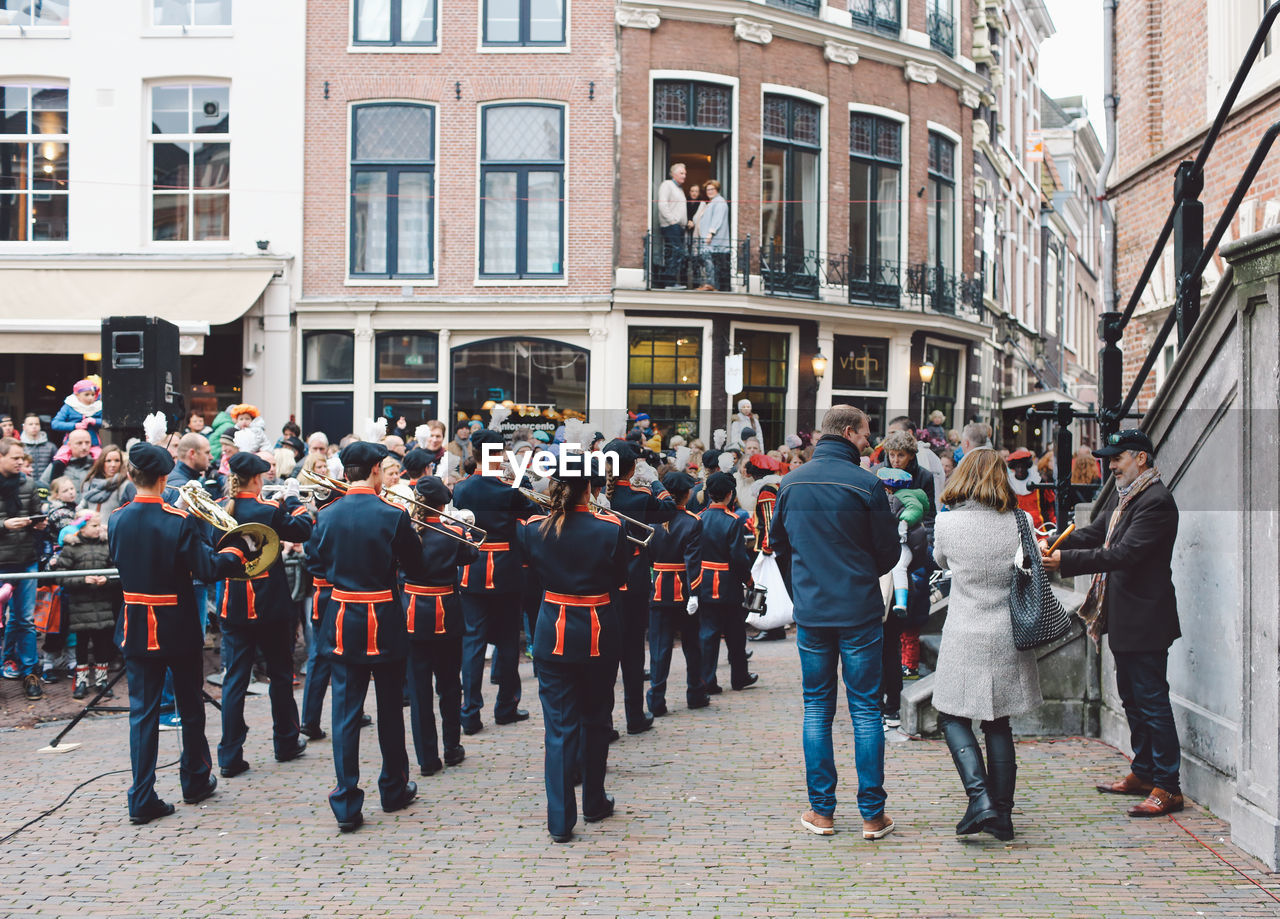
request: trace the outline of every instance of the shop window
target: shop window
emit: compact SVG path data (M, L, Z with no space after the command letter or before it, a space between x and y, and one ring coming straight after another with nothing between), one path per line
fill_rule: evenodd
M230 188L230 165L229 86L153 85L151 92L152 214L152 239L158 241L229 240Z
M835 358L832 369L832 388L839 391L888 391L889 339L836 335L834 339Z
M537 104L487 106L482 113L480 272L482 277L523 279L563 277L563 263L564 111L561 106Z
M0 83L0 241L29 241L64 240L68 238L69 160L68 88Z
M438 334L434 332L387 332L376 335L375 382L436 382L438 375Z
M627 408L637 413L649 413L653 425L666 437L678 433L689 440L698 435L698 415L700 388L702 334L700 329L685 329L631 328L629 338L629 356Z
M352 383L354 374L354 334L346 332L324 332L306 332L303 337L303 382L307 384L320 383Z
M756 432L762 437L762 447L766 450L779 446L786 432L786 420L785 416L790 338L788 334L768 331L739 329L734 334L734 351L743 355L743 392L733 395L731 402L735 405L742 397L750 400L754 411L760 418L763 431Z
M567 0L484 0L484 44L492 46L552 46L565 44L566 10Z
M451 354L454 418L478 418L487 423L493 406L503 403L513 410L502 429L507 432L523 425L550 431L557 427L567 412L576 412L585 417L587 408L588 354L586 349L555 341L517 338L487 340L454 348Z
M431 277L433 270L434 107L423 105L377 103L355 107L352 112L350 266L350 276L365 278Z
M375 396L375 412L378 417L386 418L388 432L396 431L399 418L405 418L407 435L411 437L418 426L437 418L437 402L435 393L405 393L377 392Z
M437 0L354 0L354 23L353 38L356 45L370 45L395 46L402 45L431 46L437 44Z

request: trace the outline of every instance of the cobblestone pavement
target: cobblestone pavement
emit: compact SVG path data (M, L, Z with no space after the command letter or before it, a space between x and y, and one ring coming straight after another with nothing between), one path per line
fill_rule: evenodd
M701 712L676 708L649 734L624 738L611 748L608 788L619 800L615 818L579 829L573 843L554 846L545 834L541 776L541 726L534 685L525 663L525 701L534 717L523 725L487 728L465 741L469 758L461 766L419 780L420 798L409 810L387 816L376 807L376 738L366 730L363 740L367 825L357 834L339 835L325 799L333 778L329 741L315 742L303 759L282 766L270 756L269 707L264 697L248 702L250 773L221 783L217 794L199 807L181 804L176 767L161 770L158 791L179 808L174 816L137 829L127 824L124 802L128 773L105 776L75 794L70 803L4 845L0 869L0 915L83 916L793 916L813 912L857 916L1277 916L1280 904L1167 819L1133 821L1123 814L1129 800L1098 795L1092 782L1124 773L1124 757L1100 743L1082 739L1020 742L1017 841L958 840L950 833L964 806L946 746L929 740L890 744L887 754L888 808L899 830L879 843L864 843L853 798L852 737L847 718L837 718L837 758L845 772L835 837L819 838L800 830L797 817L806 808L800 741L801 703L794 643L757 644L754 664L762 683L744 692L727 692ZM105 716L79 725L69 739L84 745L67 755L35 754L57 730L51 726L0 733L0 835L8 834L98 772L128 768L127 721ZM1180 822L1252 878L1280 896L1280 880L1230 844L1224 821L1191 806ZM164 733L161 762L176 758L177 735Z

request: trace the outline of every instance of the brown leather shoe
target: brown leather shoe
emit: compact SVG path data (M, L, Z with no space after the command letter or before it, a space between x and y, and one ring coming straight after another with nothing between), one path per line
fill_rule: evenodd
M863 839L872 841L881 839L890 834L895 829L895 822L884 812L870 820L863 820Z
M801 816L800 821L803 828L817 835L827 836L835 834L833 817L829 816L816 814L813 810L808 810Z
M1155 787L1143 802L1130 809L1128 813L1130 817L1156 817L1182 811L1184 807L1184 797L1180 794L1172 794L1162 789Z
M1140 795L1145 796L1151 793L1154 784L1141 779L1131 772L1121 780L1110 783L1100 783L1095 786L1098 792L1127 795Z

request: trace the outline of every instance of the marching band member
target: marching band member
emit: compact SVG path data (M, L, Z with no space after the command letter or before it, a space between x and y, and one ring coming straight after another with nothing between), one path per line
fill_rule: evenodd
M633 546L629 577L619 596L622 629L620 656L628 734L642 734L653 726L653 715L645 712L644 684L645 630L649 620L650 554L648 547ZM653 526L664 523L676 516L678 509L675 502L659 481L645 489L630 481L640 455L628 441L613 440L604 449L604 453L618 456L618 473L608 485L608 497L611 508L628 517Z
M512 546L518 528L517 520L531 516L535 510L533 503L500 477L502 461L499 454L486 462L483 453L484 443L503 444L502 434L489 430L477 430L470 439L477 469L453 487L454 508L472 510L476 525L488 533L486 542L478 547L481 556L462 572L460 588L465 625L462 654L462 728L469 736L482 730L484 659L486 643L494 644L494 661L498 674L498 694L494 710L495 723L502 725L528 720L528 712L518 707L521 696L518 649L522 576L520 555Z
M545 726L545 778L549 832L555 842L570 841L577 818L574 777L580 755L582 760L584 821L591 823L607 818L614 812L614 799L604 791L620 625L610 594L627 579L633 555L620 520L612 515L592 512L588 503L603 483L602 476L553 478L550 486L551 508L545 516L532 517L519 531L520 547L545 589L534 638L534 657Z
M128 793L129 821L139 825L174 813L174 808L154 793L161 694L167 671L172 671L176 706L181 717L182 747L180 774L184 802L195 805L212 795L218 781L212 774L201 691L203 639L192 586L193 578L209 583L242 572L245 561L256 557L260 548L242 536L228 537L220 550L208 546L198 519L165 503L162 496L174 462L167 449L140 442L129 450L128 474L138 495L110 516L109 553L119 572L124 602L115 637L125 657L130 700L130 743L133 783Z
M222 737L217 750L222 777L231 778L250 769L242 755L248 729L244 719L244 703L256 655L260 652L265 660L269 680L274 736L274 753L278 762L291 761L304 753L307 741L300 739L298 711L292 688L293 668L294 611L283 561L278 559L268 570L249 580L225 580L218 620L222 636L222 659L226 669L222 690ZM284 541L305 542L312 533L312 520L300 502L297 482L292 480L286 488L284 503L261 498L263 478L270 465L254 453L238 452L229 459L227 512L240 523L255 522L269 526Z
M323 567L315 553L316 541L314 529L311 537L303 545L307 569L313 577L313 590L311 616L312 640L307 663L307 671L302 700L300 733L311 740L324 739L327 735L320 724L324 698L328 691L331 675L331 658L323 649L322 633L324 613L332 591L332 585L325 576ZM322 498L314 498L316 514L342 497L342 491L332 490ZM372 720L365 715L365 723L371 724Z
M782 476L788 468L776 459L765 454L752 454L744 465L744 472L755 483L754 506L752 514L756 555L752 570L753 580L766 589L769 603L765 614L753 613L747 617L747 624L758 630L748 641L766 641L783 640L786 636L786 625L792 621L792 605L774 555L769 533Z
M752 583L751 573L752 557L745 543L746 525L730 508L735 499L736 483L732 475L718 471L708 478L705 487L711 503L699 516L701 524L701 580L697 595L690 599L689 607L700 612L703 673L705 690L712 695L721 693L716 677L720 640L723 636L730 664L732 689L741 690L757 682L758 676L747 671L743 604L744 586Z
M408 639L405 614L399 593L397 565L413 578L422 579L421 543L405 510L381 498L383 460L388 452L383 445L357 440L341 450L340 458L349 487L342 500L320 512L314 533L316 559L332 590L323 621L322 651L332 654L332 740L337 784L328 799L342 832L351 832L363 825L363 792L359 787L359 734L363 703L371 677L375 683L378 734L383 763L379 786L382 807L387 813L403 809L416 797L417 785L409 780L402 707Z
M465 750L460 742L462 689L460 680L463 628L461 604L457 592L458 570L473 563L480 554L475 547L459 540L466 537L463 528L442 520L438 513L422 512L416 519L432 525L422 529L422 579L407 579L404 588L410 648L409 675L412 731L418 764L423 775L436 774L444 765L455 766L465 760ZM439 512L452 500L448 488L439 477L424 475L416 480L416 499ZM443 763L433 710L432 678L438 698L443 739ZM453 531L460 539L451 538L434 527Z
M414 447L407 452L402 461L402 483L411 489L415 487L418 480L423 476L427 474L432 460L431 454L419 447Z
M686 473L678 471L669 473L663 482L681 512L656 530L650 549L653 559L654 578L650 601L649 637L651 685L648 695L649 710L655 717L667 714L666 685L673 653L674 635L680 633L687 673L686 701L689 709L706 708L710 700L704 691L697 604L689 611L689 602L698 589L701 574L700 545L701 524L698 516L687 509L687 502L695 480Z

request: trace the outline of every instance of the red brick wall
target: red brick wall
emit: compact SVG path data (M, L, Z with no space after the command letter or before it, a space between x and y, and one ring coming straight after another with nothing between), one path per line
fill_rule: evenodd
M351 0L312 0L307 5L307 60L303 286L305 297L400 295L401 283L393 280L385 287L345 286L348 237L345 217L349 190L348 110L350 102L394 98L434 102L439 126L435 173L438 214L435 230L435 268L439 289L418 289L427 294L558 296L608 293L612 287L613 243L612 237L615 58L614 3L610 0L573 0L570 14L569 53L478 53L480 3L470 0L439 1L441 53L349 53ZM475 287L478 203L478 103L514 98L559 101L567 104L565 263L568 287ZM589 81L595 81L594 101L589 100ZM455 81L461 81L461 99L455 98Z

